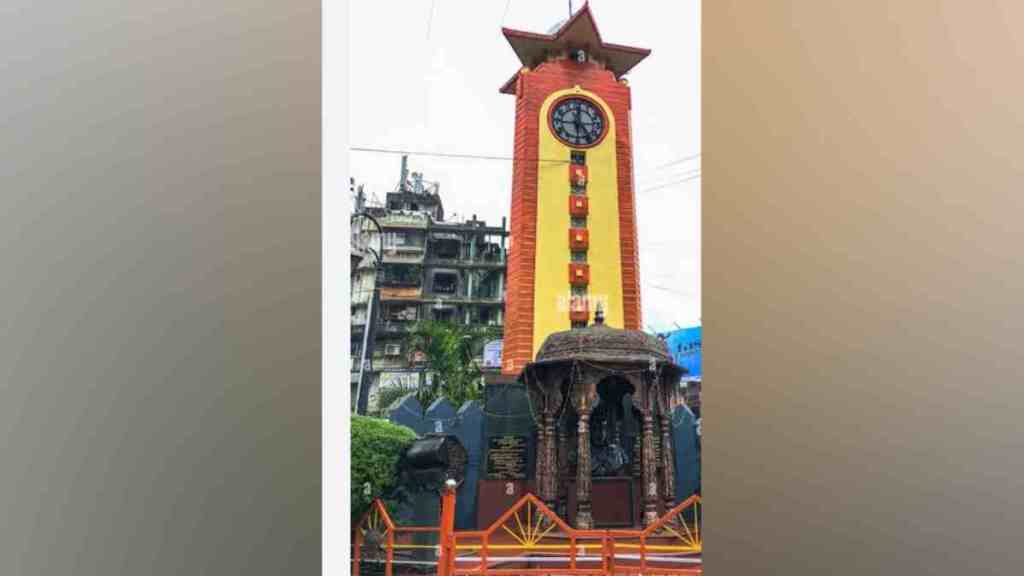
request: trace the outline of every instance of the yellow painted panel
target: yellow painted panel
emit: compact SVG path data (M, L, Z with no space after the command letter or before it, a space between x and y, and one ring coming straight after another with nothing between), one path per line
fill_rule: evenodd
M595 94L584 90L573 88L552 93L543 103L540 113L539 158L568 159L572 149L561 142L551 133L547 121L549 108L556 99L571 94L586 96L601 106L608 125L608 132L601 144L586 150L586 163L588 167L587 194L589 198L589 214L587 218L590 240L587 261L590 267L590 313L594 311L596 302L602 302L607 325L618 328L624 327L620 241L615 119L609 106ZM538 195L535 269L533 358L547 335L571 328L568 307L571 291L568 281L568 264L571 258L568 239L570 220L567 197L571 194L566 164L540 163L538 167Z

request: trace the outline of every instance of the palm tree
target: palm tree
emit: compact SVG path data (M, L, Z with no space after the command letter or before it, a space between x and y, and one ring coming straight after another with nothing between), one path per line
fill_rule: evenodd
M439 397L447 398L456 408L469 400L475 400L480 397L482 372L475 359L486 342L500 336L500 327L491 326L467 325L440 321L424 320L416 323L406 336L406 349L421 353L427 372L432 375L430 383L421 385L417 391L417 398L425 409Z

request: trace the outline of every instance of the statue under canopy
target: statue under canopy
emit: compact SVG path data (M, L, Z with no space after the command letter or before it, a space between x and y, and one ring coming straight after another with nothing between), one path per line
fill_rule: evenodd
M641 331L614 328L604 325L603 311L598 307L593 325L550 334L541 346L534 361L527 365L519 377L527 386L537 427L536 480L538 495L550 508L559 510L579 528L594 527L594 505L603 522L639 516L645 526L657 520L658 508L669 510L675 505L674 466L671 444L671 409L684 369L673 362L664 341ZM595 503L592 499L593 479L600 479L605 492L624 495ZM570 483L576 498L569 498ZM632 494L639 494L637 509ZM656 442L663 448L655 451Z

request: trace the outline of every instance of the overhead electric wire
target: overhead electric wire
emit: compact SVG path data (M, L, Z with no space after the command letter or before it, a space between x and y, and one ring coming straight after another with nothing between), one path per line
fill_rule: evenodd
M692 168L681 172L672 174L672 173L663 174L663 175L652 178L643 178L642 183L646 185L642 188L650 188L683 178L702 172L700 168Z
M375 153L394 154L404 154L412 156L418 156L494 160L511 161L517 159L511 156L502 156L479 154L434 152L415 151L409 150L376 148L366 147L350 147L350 151ZM665 168L702 155L699 153L652 169L653 170L660 170ZM537 159L538 162L544 162L566 164L571 163L570 160L556 159ZM701 168L694 168L682 173L681 175L699 172Z
M350 151L395 154L401 154L413 156L439 157L456 158L488 160L494 160L511 161L516 159L510 156L501 156L434 152L426 152L405 150L385 149L362 147L351 147ZM544 162L564 164L569 164L570 160L554 159L537 159L538 162Z
M478 154L435 152L414 151L409 150L362 147L350 147L350 151L389 154L399 154L413 156L484 160L512 161L517 159L511 156L502 156ZM692 181L701 178L701 168L695 168L677 175L684 178L641 189L635 193L640 194ZM537 158L537 162L569 165L571 160L555 159L547 159ZM691 158L701 155L698 154L687 158Z
M645 285L652 288L668 292L674 293L681 296L692 297L696 296L696 293L686 292L652 283L648 282L641 282Z
M668 163L655 168L655 170L659 170L678 164L691 160L695 159L701 156L700 152L694 154L672 161Z
M638 191L637 194L640 194L665 188L671 186L688 182L702 178L700 173L695 173L682 179L651 187L643 189Z
M667 276L653 273L649 271L645 271L644 274L647 279L652 279L671 282L677 282L681 280L681 279L678 275L674 276Z

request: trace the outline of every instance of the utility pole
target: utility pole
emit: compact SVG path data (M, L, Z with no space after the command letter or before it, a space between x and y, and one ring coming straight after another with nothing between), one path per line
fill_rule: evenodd
M362 343L361 352L360 367L357 386L357 392L354 404L354 408L357 414L364 412L361 405L363 385L365 376L365 370L367 363L367 351L369 339L370 329L373 322L373 313L374 301L376 298L376 285L369 299L367 307L367 314Z
M352 407L356 413L365 413L366 407L363 401L363 394L365 373L368 362L368 349L372 340L372 329L375 323L374 315L376 302L379 298L379 284L381 279L383 248L383 231L379 223L375 218L364 212L360 212L353 215L352 222L353 226L358 225L361 232L368 221L376 231L378 242L378 250L365 246L366 251L374 258L373 289L367 304L367 309L360 360L360 366L355 399Z

